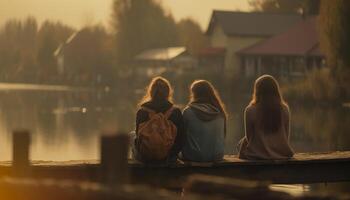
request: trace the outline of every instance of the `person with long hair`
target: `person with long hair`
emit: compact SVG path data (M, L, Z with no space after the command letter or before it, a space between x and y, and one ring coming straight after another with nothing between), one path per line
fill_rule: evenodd
M277 80L273 77L269 75L263 75L255 81L254 89L252 99L249 105L246 107L244 116L245 136L240 143L239 157L243 159L286 159L291 158L294 154L289 142L290 132L290 113L289 108L282 96Z
M193 82L190 88L190 100L183 112L186 134L186 139L184 147L182 150L182 155L184 160L199 162L210 162L222 160L224 155L224 141L226 133L226 127L227 115L224 104L214 86L209 82L205 80L198 80Z
M173 90L168 80L161 77L155 77L149 84L145 95L139 103L139 108L136 115L136 137L134 141L133 153L135 158L142 161L169 161L171 162L176 161L178 154L182 148L184 143L184 126L182 114L180 109L174 106L172 98ZM164 152L166 147L169 147L169 151L164 158ZM148 134L156 134L154 135L143 135L144 131ZM163 116L164 120L160 122L158 118L162 118ZM167 142L167 144L163 144L158 142ZM157 123L159 124L152 124L153 121ZM148 141L150 140L160 140L158 141ZM164 145L168 145L163 148L161 147ZM171 129L169 130L162 130L164 129Z

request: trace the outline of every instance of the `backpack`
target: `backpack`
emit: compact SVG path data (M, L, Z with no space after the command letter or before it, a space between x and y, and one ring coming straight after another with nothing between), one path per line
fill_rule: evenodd
M139 147L139 152L144 160L152 161L156 161L165 160L168 156L169 152L173 145L177 134L177 128L173 122L168 119L175 107L172 107L167 111L164 114L160 112L158 113L150 109L143 107L144 110L148 112L149 116L149 120L140 124L138 129Z

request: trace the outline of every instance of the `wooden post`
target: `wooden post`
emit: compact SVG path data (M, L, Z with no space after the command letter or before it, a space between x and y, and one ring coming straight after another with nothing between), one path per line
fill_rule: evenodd
M127 183L129 178L128 169L128 157L127 159L129 144L129 135L122 133L118 133L114 134L103 135L101 138L101 175L102 181L108 184L123 184Z
M30 136L30 132L25 130L19 130L13 132L13 162L12 164L15 171L16 175L22 175L28 172L28 169L30 165L29 155L30 149L30 144L31 140Z

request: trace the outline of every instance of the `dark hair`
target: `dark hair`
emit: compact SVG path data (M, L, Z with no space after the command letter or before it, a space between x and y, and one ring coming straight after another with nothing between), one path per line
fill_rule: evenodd
M227 117L227 114L224 103L222 101L218 93L214 87L209 81L203 80L196 80L191 84L190 91L190 103L207 103L211 105L220 110L220 111L225 119L226 121Z
M258 109L258 113L260 117L264 129L268 132L273 132L277 131L281 127L282 119L282 112L283 106L288 106L284 100L280 91L279 85L276 79L269 75L264 75L260 77L255 81L253 96L250 105L256 105Z
M149 101L155 101L157 102L164 101L168 100L166 101L172 102L172 98L173 90L168 80L162 77L157 77L153 78L148 86L147 85L146 93L140 102L139 105L140 106L145 103Z

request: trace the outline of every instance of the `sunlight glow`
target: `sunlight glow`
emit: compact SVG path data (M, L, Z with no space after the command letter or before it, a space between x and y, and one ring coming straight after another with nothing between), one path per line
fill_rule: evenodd
M18 0L0 0L0 24L2 24L9 19L14 18L24 18L28 16L33 16L41 22L47 19L61 21L72 26L79 27L93 23L103 23L104 25L108 25L111 11L111 5L113 0L52 0L32 0L28 1ZM213 9L232 10L249 10L249 5L247 0L186 0L160 0L165 8L171 12L176 20L188 17L198 20L202 27L202 28L206 28L210 15Z

